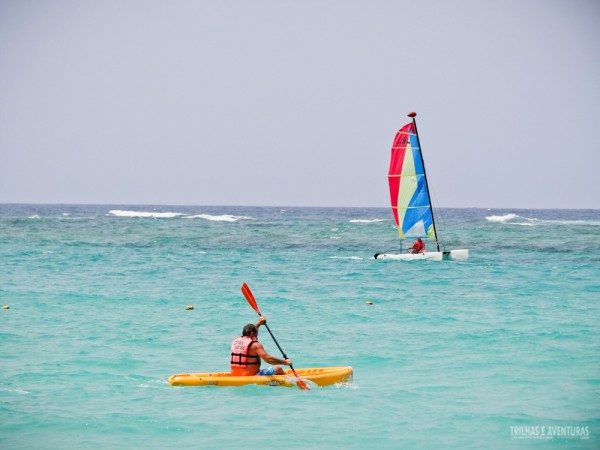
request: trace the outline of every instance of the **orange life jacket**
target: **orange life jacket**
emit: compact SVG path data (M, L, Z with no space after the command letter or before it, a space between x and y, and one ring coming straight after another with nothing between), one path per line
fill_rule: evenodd
M249 355L248 352L251 345L258 341L248 336L240 336L233 341L231 345L231 358L230 363L232 368L247 368L250 366L257 366L256 371L257 373L260 368L260 357L257 355Z

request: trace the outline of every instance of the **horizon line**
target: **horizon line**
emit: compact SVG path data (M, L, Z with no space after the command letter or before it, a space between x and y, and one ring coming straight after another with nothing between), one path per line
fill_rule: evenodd
M298 205L253 205L231 204L190 204L184 203L180 204L156 203L85 203L45 202L38 203L30 202L6 202L0 201L0 206L5 205L52 206L124 206L175 207L213 207L252 208L323 208L321 209L334 208L363 209L382 209L391 208L387 205L383 206L358 206L328 205L324 206ZM600 210L600 208L586 207L572 207L568 208L562 207L514 207L474 206L453 206L435 207L434 205L433 209L467 209L506 210L510 209L523 210Z

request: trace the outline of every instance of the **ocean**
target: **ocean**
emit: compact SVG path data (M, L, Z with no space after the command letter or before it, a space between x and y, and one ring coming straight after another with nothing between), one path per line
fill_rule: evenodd
M399 240L388 208L337 208L93 205L4 205L0 206L0 312L0 449L226 449L242 447L300 449L413 449L600 448L600 210L442 209L436 221L446 248L469 248L468 261L375 261L374 253L398 250ZM248 283L276 339L297 367L353 366L352 383L306 390L278 387L171 387L166 380L174 373L228 371L230 342L258 318L239 291L244 282ZM269 353L281 356L268 333L261 331L260 338Z

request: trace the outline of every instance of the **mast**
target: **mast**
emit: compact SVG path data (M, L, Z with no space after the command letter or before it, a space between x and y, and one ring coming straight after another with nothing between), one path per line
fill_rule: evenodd
M408 115L412 120L415 130L416 137L419 144L419 150L421 161L423 168L423 173L425 180L425 184L429 201L429 208L431 213L435 239L438 253L440 251L440 247L437 235L437 231L435 223L435 218L433 212L431 195L430 195L425 166L422 149L418 132L415 118L417 114L414 112L410 112Z

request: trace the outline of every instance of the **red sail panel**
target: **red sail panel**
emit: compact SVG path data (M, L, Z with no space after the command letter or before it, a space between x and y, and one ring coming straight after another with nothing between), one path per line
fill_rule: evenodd
M407 146L410 142L409 132L415 134L413 122L412 122L402 127L397 133L392 146L390 164L388 172L388 178L389 184L391 205L394 217L397 225L400 226L398 212L398 197L400 185L400 178Z

